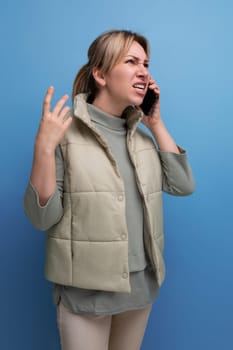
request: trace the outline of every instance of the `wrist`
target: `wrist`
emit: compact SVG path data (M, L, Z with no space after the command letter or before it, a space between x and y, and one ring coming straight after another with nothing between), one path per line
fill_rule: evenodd
M151 131L154 135L159 134L164 131L166 130L165 126L161 118L157 120L156 123L152 124L150 129Z
M47 143L49 142L46 140L44 140L44 138L38 135L36 138L34 146L34 153L37 154L42 154L50 156L50 155L54 155L56 147L51 143Z
M36 140L34 146L34 153L35 155L39 155L54 156L55 152L55 147L51 145L46 144L42 142L40 141L42 140Z

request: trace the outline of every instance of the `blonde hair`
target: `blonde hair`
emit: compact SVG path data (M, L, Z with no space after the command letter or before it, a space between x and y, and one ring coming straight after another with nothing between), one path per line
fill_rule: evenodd
M140 44L149 58L149 43L145 37L137 33L126 30L114 30L103 33L99 36L93 41L88 50L88 61L78 72L75 78L73 86L72 95L72 99L74 99L74 96L79 93L89 93L88 101L92 102L94 99L98 90L95 80L92 74L93 68L97 68L104 74L108 73L121 59L129 49L133 42L135 41Z

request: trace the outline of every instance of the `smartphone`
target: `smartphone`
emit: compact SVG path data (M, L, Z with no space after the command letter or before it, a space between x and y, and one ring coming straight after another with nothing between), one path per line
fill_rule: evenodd
M151 112L153 107L157 102L159 98L159 94L155 93L153 90L149 89L148 89L145 96L143 101L140 107L145 115L149 115Z

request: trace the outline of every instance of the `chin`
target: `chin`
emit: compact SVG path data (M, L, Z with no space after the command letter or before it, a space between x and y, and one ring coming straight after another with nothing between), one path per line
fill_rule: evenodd
M142 104L144 97L140 97L132 99L130 104L136 106L140 106Z

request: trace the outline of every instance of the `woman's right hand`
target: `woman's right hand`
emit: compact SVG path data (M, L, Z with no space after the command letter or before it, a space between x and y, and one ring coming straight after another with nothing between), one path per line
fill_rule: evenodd
M51 112L51 103L54 92L54 87L49 87L44 100L43 109L43 114L35 142L34 153L31 176L30 180L37 192L39 199L40 206L44 206L56 189L56 169L55 150L65 134L73 119L66 115L70 109L68 106L64 106L68 99L68 95L64 95L56 104Z
M36 137L36 141L35 146L41 150L47 152L54 152L56 148L64 136L72 121L72 117L66 117L67 113L70 111L70 107L67 106L63 107L68 100L69 96L65 95L58 101L51 112L51 103L54 92L54 87L50 86L48 89L44 99L43 108L43 113L38 132Z

